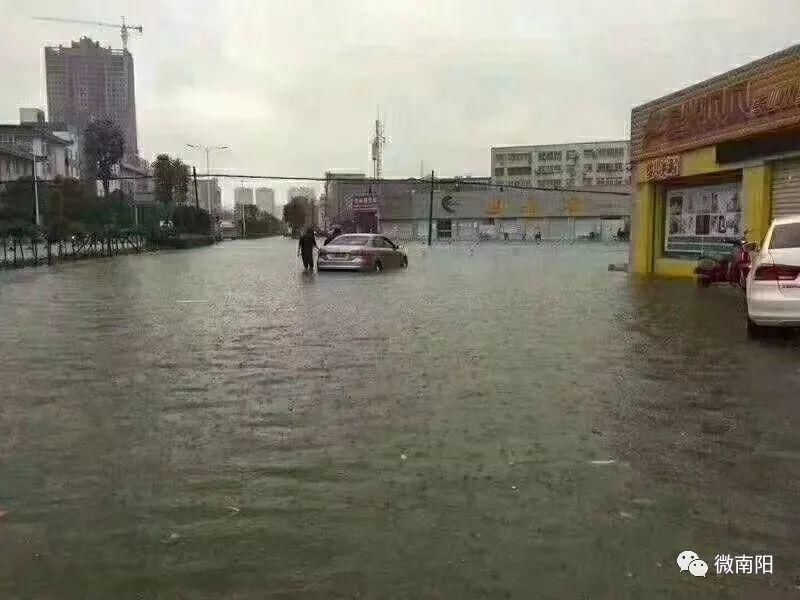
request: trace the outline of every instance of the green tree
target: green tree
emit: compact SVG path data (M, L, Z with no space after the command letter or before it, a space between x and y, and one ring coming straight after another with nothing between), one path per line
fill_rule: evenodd
M306 225L310 207L309 201L305 198L301 197L294 197L283 208L283 220L291 229L294 235Z
M124 154L124 137L118 126L110 119L93 120L85 129L85 153L89 172L102 182L105 198L109 193L109 182L113 174L113 167L118 164Z
M159 154L152 165L154 178L154 190L156 200L166 205L173 202L174 175L172 159L166 154Z
M190 174L189 167L179 158L175 158L172 162L174 199L179 204L183 204L187 203L189 184Z
M159 154L153 164L155 195L156 199L165 205L173 203L182 204L186 203L188 196L190 174L188 166L179 158L172 159L168 154Z

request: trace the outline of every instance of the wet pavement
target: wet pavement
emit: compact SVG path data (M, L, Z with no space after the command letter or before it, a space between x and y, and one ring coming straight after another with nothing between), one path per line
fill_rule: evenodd
M645 280L606 270L609 263L625 262L626 247L606 244L409 246L410 268L376 275L302 273L290 240L238 241L198 250L112 258L0 273L0 512L0 599L209 598L251 599L404 598L798 598L800 569L798 498L800 491L800 342L795 335L753 342L746 339L742 298L731 288L703 290L679 281ZM772 554L774 575L715 575L716 554ZM693 550L711 566L705 579L680 572L674 559L682 550Z

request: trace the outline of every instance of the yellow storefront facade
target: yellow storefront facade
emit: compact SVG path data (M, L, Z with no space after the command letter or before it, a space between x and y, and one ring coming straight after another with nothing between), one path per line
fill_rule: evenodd
M773 217L800 213L800 49L798 45L709 80L635 108L631 118L631 153L635 191L632 209L629 270L636 273L692 278L699 257L728 250L730 239L745 236L751 241L761 241Z

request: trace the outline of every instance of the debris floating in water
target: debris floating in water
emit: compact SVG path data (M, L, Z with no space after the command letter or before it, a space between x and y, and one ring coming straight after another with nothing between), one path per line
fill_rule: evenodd
M634 504L644 506L651 506L655 504L655 501L652 500L647 498L634 498L632 501Z
M632 519L633 517L634 516L630 513L624 511L620 511L619 514L620 517L626 519Z
M202 300L182 299L180 300L176 300L176 303L183 304L204 303L202 302L206 302Z
M177 542L180 538L180 535L174 532L168 536L168 538L164 541L169 544Z
M594 460L590 461L590 464L595 465L609 465L614 464L617 462L613 459L606 459L604 460Z
M627 272L628 268L628 267L627 263L618 263L616 264L612 263L608 265L608 271L612 271Z
M405 454L401 454L400 457L403 461L407 460L408 456Z
M0 510L0 522L1 522L7 519L9 512L5 510L1 509Z

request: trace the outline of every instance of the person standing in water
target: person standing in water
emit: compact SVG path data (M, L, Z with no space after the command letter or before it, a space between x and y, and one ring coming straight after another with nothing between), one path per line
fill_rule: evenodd
M306 271L313 270L314 266L313 251L317 246L313 228L309 227L301 237L300 237L298 245L298 256L302 257L303 264Z

